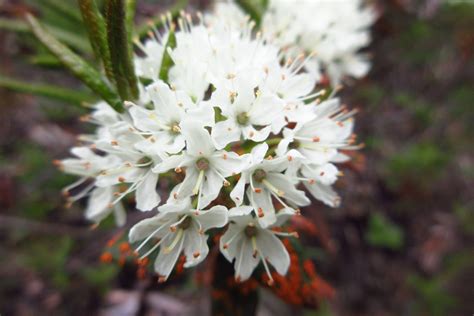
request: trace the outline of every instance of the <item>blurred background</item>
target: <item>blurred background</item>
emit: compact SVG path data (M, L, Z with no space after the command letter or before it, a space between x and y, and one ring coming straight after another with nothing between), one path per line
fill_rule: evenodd
M356 127L360 141L366 145L343 170L345 175L337 184L343 203L339 209L330 209L315 201L304 213L317 226L317 234L302 240L315 264L318 274L335 289L333 299L320 301L318 310L280 303L274 296L264 294L259 310L260 315L372 315L471 315L474 311L474 37L474 1L412 0L373 1L381 14L373 29L373 42L367 50L372 55L373 66L368 76L345 87L340 94L344 103L359 110ZM67 209L59 191L75 179L56 170L51 161L66 157L78 134L93 130L93 126L81 123L78 117L88 113L87 109L68 105L59 100L10 91L15 90L48 94L39 84L46 83L74 89L76 100L89 99L88 91L60 67L56 60L37 43L19 19L26 12L35 12L56 34L84 56L91 56L91 50L80 21L79 11L74 9L75 1L47 0L0 0L0 315L7 315L200 315L208 313L209 293L205 281L195 282L178 278L164 287L139 281L135 270L125 262L110 262L102 254L120 234L111 221L94 230L83 218L83 204L78 203ZM138 18L141 22L173 5L173 1L138 1ZM190 1L193 9L206 9L209 1ZM24 81L38 85L24 85Z

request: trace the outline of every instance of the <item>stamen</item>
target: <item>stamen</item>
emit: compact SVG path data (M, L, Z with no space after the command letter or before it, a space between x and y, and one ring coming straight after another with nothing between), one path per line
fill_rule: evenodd
M279 196L282 197L284 195L284 191L280 190L270 183L268 180L264 179L263 178L262 182L269 190L275 193Z
M181 239L183 235L184 230L183 229L179 229L176 234L176 236L173 241L169 246L164 248L164 250L163 250L165 254L169 254L176 246Z
M205 172L204 170L200 170L197 181L192 191L193 195L195 195L199 193L199 189L203 181Z

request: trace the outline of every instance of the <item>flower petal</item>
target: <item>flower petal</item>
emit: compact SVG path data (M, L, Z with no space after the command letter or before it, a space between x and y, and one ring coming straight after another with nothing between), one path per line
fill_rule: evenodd
M172 271L176 263L183 248L185 238L182 236L175 247L169 252L165 252L166 247L172 244L179 230L173 234L169 234L165 239L160 247L160 251L155 261L154 266L156 272L161 276L167 279Z
M186 138L187 151L189 155L196 156L207 156L211 155L215 148L213 143L211 137L206 129L204 129L203 124L199 122L192 120L186 120L181 122L180 126L182 135Z
M194 266L201 262L207 257L209 250L207 243L208 236L200 233L196 223L192 223L193 226L185 230L184 243L184 252L186 259L184 266L186 268Z
M97 223L99 222L109 215L113 211L113 207L109 207L112 201L113 197L113 187L104 187L102 188L95 188L92 193L88 201L88 205L85 214L86 218L93 221Z
M257 218L260 225L265 228L275 223L276 219L275 210L272 201L271 196L267 189L262 187L256 186L256 188L262 190L258 193L254 192L250 186L247 190L247 195L249 198L251 204L257 214Z
M240 138L241 131L238 125L232 119L228 119L228 120L217 122L213 128L211 135L217 149L222 149L228 144L232 142L238 141Z
M156 187L158 179L158 174L149 171L145 177L142 181L137 187L135 195L136 195L136 206L138 210L144 211L148 211L152 209L157 206L160 202L160 197L156 191Z
M256 240L258 249L262 254L262 256L268 260L280 275L284 275L287 273L290 263L290 258L288 253L282 242L275 235L270 232L266 230L259 230Z
M195 220L201 224L201 228L205 231L212 228L218 228L222 227L226 225L228 220L228 212L227 208L221 205L217 205L208 210L202 211L196 211L196 215L194 216Z

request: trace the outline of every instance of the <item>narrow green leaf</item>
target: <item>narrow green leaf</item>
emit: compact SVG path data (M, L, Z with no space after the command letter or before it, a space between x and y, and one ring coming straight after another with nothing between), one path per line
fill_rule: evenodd
M116 111L121 112L123 111L123 106L121 101L116 94L107 84L102 78L101 74L90 65L55 38L47 31L41 25L32 15L27 15L27 20L32 31L36 36L63 64L69 70L79 79L96 93L101 96L103 100L110 104Z
M90 95L72 90L50 85L29 83L5 77L0 75L0 87L9 89L15 91L30 94L42 96L57 100L69 102L79 106L86 102L90 102L94 100L94 97Z
M158 17L152 20L151 20L147 23L146 24L139 27L137 32L138 38L142 39L149 35L148 34L152 26L159 29L163 26L164 20L160 17ZM187 5L189 1L190 0L178 0L174 6L170 8L168 12L172 15L172 19L175 19L179 14Z
M114 77L111 63L110 54L107 41L106 29L105 22L94 0L78 0L84 24L87 30L92 48L97 59L101 61L104 67L107 76L111 82L114 82Z
M126 73L132 95L134 98L138 98L139 94L138 85L138 79L135 73L135 68L133 63L134 53L134 46L133 42L134 34L134 21L136 10L136 0L126 0L126 24L125 22L127 34L128 54L129 57L128 60Z
M90 54L91 50L89 45L85 39L77 35L57 28L52 26L45 25L45 28L50 31L53 35L71 47L79 51ZM0 18L0 30L4 30L16 32L21 33L31 33L30 29L26 23L22 21L11 19Z
M168 76L170 68L174 65L172 64L174 64L172 59L168 52L168 48L175 48L176 46L176 38L173 27L172 29L171 27L168 37L167 42L164 49L164 53L162 59L161 66L159 74L159 78L164 81L168 83Z
M117 88L122 100L129 100L138 97L137 79L135 75L132 58L129 53L128 38L125 22L126 22L126 9L124 0L106 0L105 5L107 36L111 59L112 67Z
M31 57L27 60L31 63L40 66L54 68L63 66L62 65L62 64L58 59L57 57L48 53L41 53L43 54L38 54Z

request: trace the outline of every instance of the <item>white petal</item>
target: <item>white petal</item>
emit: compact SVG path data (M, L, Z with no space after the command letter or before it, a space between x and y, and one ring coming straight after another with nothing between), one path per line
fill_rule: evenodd
M206 179L203 184L202 189L202 195L200 199L200 207L203 208L215 199L216 199L223 185L223 181L221 177L215 173L211 168L205 174Z
M280 275L284 275L287 273L290 263L290 258L288 253L282 242L273 234L266 230L259 230L257 237L257 244L259 251L261 251L263 257L266 258Z
M182 166L184 162L185 162L187 157L183 154L179 155L173 155L166 158L160 163L155 166L152 170L153 172L158 173L163 173L175 168L179 166Z
M161 248L159 253L155 261L154 266L156 272L161 276L168 278L174 267L176 263L183 248L185 238L182 236L178 243L169 253L165 252L166 247L170 245L173 241L179 231L168 235L163 242L160 248Z
M235 207L229 210L229 217L234 217L239 216L250 215L251 213L254 209L252 206L244 205L236 207Z
M248 139L252 140L256 142L261 142L267 139L271 131L271 126L267 126L263 128L258 130L253 127L252 125L247 125L249 126L245 126L242 130L242 132L244 139Z
M213 154L209 159L211 166L217 170L222 176L227 177L240 173L249 163L250 155L245 155L239 156L237 153L233 152L222 151L218 151Z
M238 127L233 119L228 119L228 120L217 122L213 128L211 135L217 149L222 149L228 144L232 142L239 141L241 132L239 125Z
M206 231L212 228L218 228L222 227L226 225L228 220L228 212L227 208L221 205L217 205L208 210L204 211L196 211L195 220L199 221L203 230Z
M142 131L150 132L161 130L160 126L164 124L158 116L157 118L156 112L148 110L139 106L132 106L128 111L133 121L134 126Z
M169 232L169 226L170 222L169 220L169 216L165 216L160 214L160 215L149 218L144 219L139 222L132 227L129 232L129 239L130 243L134 243L140 240L147 238L152 234L156 238L162 238L165 234Z
M171 214L172 213L186 213L190 211L192 207L191 205L191 201L189 198L185 198L179 200L174 203L168 203L164 204L158 208L159 212L164 214L167 213ZM174 214L177 216L179 215Z
M230 224L227 229L225 233L221 236L220 241L220 251L229 262L232 262L234 257L238 256L238 252L239 248L238 248L241 238L246 238L243 233L242 228L234 224ZM232 239L232 241L229 245L229 243ZM227 248L224 248L224 244L225 246Z
M241 174L240 178L232 191L231 190L230 196L236 205L237 206L241 205L243 201L244 197L245 189L245 185L247 182L247 177L248 177L246 173L241 173Z
M338 207L340 203L340 199L338 195L331 187L332 186L327 186L316 182L314 183L309 184L308 182L304 182L304 184L308 191L317 199L321 201L327 205L333 207Z
M284 208L279 210L276 215L277 219L273 226L277 226L275 227L282 226L288 220L292 217L295 216L296 213L294 209L287 207L289 208Z
M191 120L184 120L180 125L182 135L186 138L187 151L190 155L197 156L207 156L211 155L215 148L212 141L210 136L207 130L205 130L202 123Z
M240 281L244 281L248 279L260 261L259 256L253 257L253 248L250 239L243 237L239 242L237 249L238 252L234 263L235 275L236 278L240 279Z
M268 173L266 179L269 182L278 189L284 192L282 197L287 200L292 202L300 206L305 206L310 204L310 200L305 195L304 191L298 190L290 179L286 176L282 174L272 173Z
M157 206L160 202L160 197L156 191L156 187L158 179L158 174L153 173L150 170L142 181L137 187L136 192L136 206L138 210L144 211L148 211L152 209Z
M207 243L208 236L199 233L196 223L193 223L192 226L185 230L184 234L184 255L186 256L186 260L183 266L186 268L194 266L201 262L207 257L209 250Z
M213 107L208 104L204 102L201 102L198 107L191 108L187 110L186 115L190 117L192 119L200 122L205 126L210 126L210 127L214 126L215 117L215 113Z
M157 81L150 85L146 88L154 104L155 112L159 117L164 118L167 124L174 122L179 122L185 110L178 106L176 97L174 93L167 84L161 81Z
M105 187L103 188L95 188L92 193L88 201L88 205L85 214L86 218L93 221L98 223L112 212L113 208L109 206L112 201L113 197L113 187Z
M281 116L284 104L282 100L275 96L271 95L268 95L257 98L249 113L250 118L250 122L254 125L265 126L270 124L279 116Z
M270 193L264 188L256 186L256 188L260 188L262 192L258 193L254 192L250 186L249 186L247 190L247 196L248 196L252 206L257 214L257 218L260 225L265 228L275 223L276 219L275 210L272 201ZM263 214L263 216L259 217L258 214Z
M185 199L192 195L192 191L198 179L198 174L197 169L191 166L186 169L186 175L183 181L179 184L175 186L171 192L169 197L168 202L175 202L178 200Z
M264 143L262 143L252 148L251 152L252 160L252 164L255 164L260 162L264 159L265 155L268 150L268 144Z

